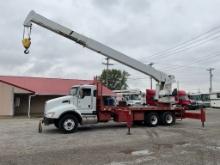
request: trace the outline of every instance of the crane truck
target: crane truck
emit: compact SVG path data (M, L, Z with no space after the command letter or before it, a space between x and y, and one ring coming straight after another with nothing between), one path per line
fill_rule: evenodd
M174 124L177 118L192 118L201 120L204 126L205 118L205 112L203 109L198 113L187 112L183 107L176 106L174 97L172 94L172 84L175 80L173 75L167 75L167 74L128 56L101 43L88 37L84 36L41 15L31 10L24 22L24 30L22 43L25 49L24 53L29 53L29 48L31 44L31 40L30 36L33 23L45 28L77 43L108 58L112 59L142 73L152 77L157 81L155 99L158 100L156 106L137 106L139 107L122 105L114 106L107 106L103 104L102 89L102 85L95 79L93 84L86 84L73 86L70 91L69 95L49 100L45 102L44 116L41 122L45 125L53 124L58 128L67 133L71 133L76 131L79 124L83 125L88 123L93 124L101 122L107 122L111 120L118 122L126 122L129 129L134 122L142 122L150 126L157 126L160 122L166 125L170 125Z

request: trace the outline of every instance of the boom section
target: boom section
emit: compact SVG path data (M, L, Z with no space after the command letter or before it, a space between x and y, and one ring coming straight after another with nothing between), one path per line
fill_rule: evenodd
M50 20L39 14L33 11L31 11L26 18L24 22L24 26L26 27L30 27L31 29L32 23L32 22L47 29L65 37L87 48L103 55L107 57L125 65L138 71L142 72L142 73L150 76L159 82L169 82L170 77L166 74L153 68L152 66L148 65L145 64L124 54L105 45L99 42L80 34L74 31L55 22Z

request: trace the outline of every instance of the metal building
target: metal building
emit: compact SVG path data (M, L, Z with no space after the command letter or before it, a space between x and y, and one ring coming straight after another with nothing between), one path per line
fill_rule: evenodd
M94 81L90 80L66 79L53 78L33 77L6 76L0 76L0 116L13 116L26 115L30 117L31 115L40 116L43 114L44 104L46 100L66 95L68 94L70 88L75 85L84 84L90 84ZM103 93L105 96L109 96L113 95L112 91L107 88L103 86Z

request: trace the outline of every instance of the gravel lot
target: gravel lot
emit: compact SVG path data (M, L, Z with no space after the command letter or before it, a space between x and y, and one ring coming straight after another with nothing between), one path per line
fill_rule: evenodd
M15 118L11 119L0 119L0 165L12 165L17 164L22 165L37 164L41 165L45 164L86 165L117 165L150 164L189 165L193 164L206 165L215 165L220 164L220 109L207 109L207 120L205 128L202 128L200 121L192 120L177 121L176 125L171 127L159 126L155 128L145 127L134 127L131 129L132 135L126 135L127 129L125 124L117 124L111 123L88 126L79 128L79 132L72 134L63 134L57 130L54 126L43 127L43 134L37 132L38 119Z

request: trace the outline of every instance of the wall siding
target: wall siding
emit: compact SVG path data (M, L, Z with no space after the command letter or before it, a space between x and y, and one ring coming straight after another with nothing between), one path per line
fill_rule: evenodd
M13 108L13 87L4 83L0 82L0 116L13 116L14 113Z

